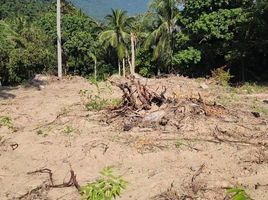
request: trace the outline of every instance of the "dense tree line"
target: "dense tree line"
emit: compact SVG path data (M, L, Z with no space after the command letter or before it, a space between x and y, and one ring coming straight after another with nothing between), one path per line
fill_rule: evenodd
M268 0L189 0L185 1L173 0L153 0L147 12L134 17L127 16L127 12L120 10L114 10L101 22L95 20L76 9L70 4L63 1L62 6L63 19L62 24L63 65L65 74L77 74L87 76L96 73L98 79L119 72L123 75L136 72L146 76L153 76L159 73L177 73L193 77L209 75L213 69L224 67L232 73L236 80L247 80L262 81L268 79L268 65L267 61L268 45ZM3 85L19 83L30 78L37 73L56 73L56 17L55 10L56 6L54 0L2 0L0 7L0 80Z

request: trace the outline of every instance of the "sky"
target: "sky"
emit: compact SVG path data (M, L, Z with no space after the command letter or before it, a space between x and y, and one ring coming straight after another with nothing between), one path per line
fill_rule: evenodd
M129 15L134 15L146 11L149 3L149 0L68 0L71 2L78 8L82 9L85 13L96 18L101 19L105 16L110 13L112 8L120 8L128 11Z

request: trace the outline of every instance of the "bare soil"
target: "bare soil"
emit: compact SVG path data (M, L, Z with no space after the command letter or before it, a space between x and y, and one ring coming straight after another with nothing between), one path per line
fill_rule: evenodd
M183 77L171 77L159 79L142 79L141 82L154 91L161 92L163 88L167 88L166 96L195 107L195 103L186 100L197 99L201 96L207 105L219 105L215 107L207 108L206 113L181 110L176 114L168 117L168 122L163 124L153 123L138 123L128 131L124 131L124 126L131 118L127 116L110 119L113 111L88 111L85 106L90 95L109 100L121 98L122 94L120 89L107 82L101 83L97 86L80 77L73 77L59 81L53 77L40 77L25 88L25 86L4 88L0 88L0 117L10 117L13 125L0 124L0 200L17 199L33 189L41 186L39 190L20 199L77 200L81 197L75 187L53 188L41 187L50 181L47 173L30 173L42 169L50 169L53 174L53 181L58 184L69 181L70 175L70 170L73 170L80 185L84 185L95 180L99 177L99 173L104 167L113 166L116 174L121 175L128 183L127 188L118 199L125 200L171 200L184 199L217 200L226 199L226 188L238 186L243 187L253 200L268 200L268 118L266 112L268 108L268 87L263 87L261 91L247 93L230 88L222 87L209 80L196 80ZM152 107L153 112L158 112L162 108ZM146 116L147 111L139 111L140 115Z

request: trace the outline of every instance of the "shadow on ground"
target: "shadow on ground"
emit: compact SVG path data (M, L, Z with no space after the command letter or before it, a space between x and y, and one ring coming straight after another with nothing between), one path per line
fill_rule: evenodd
M15 98L15 95L11 93L11 91L17 88L15 87L0 87L0 100L3 99L8 99Z

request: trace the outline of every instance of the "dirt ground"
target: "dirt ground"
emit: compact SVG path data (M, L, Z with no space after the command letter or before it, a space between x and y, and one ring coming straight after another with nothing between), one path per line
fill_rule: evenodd
M167 192L172 186L176 199L226 200L226 188L240 186L255 200L268 200L268 101L268 87L263 87L259 89L246 88L236 89L218 86L209 80L190 79L183 77L174 77L144 80L148 87L158 91L165 86L167 90L166 95L179 99L197 97L199 92L204 101L221 104L229 114L219 113L208 116L203 114L186 116L179 123L178 129L168 126L157 128L150 126L137 126L126 132L119 123L108 123L103 110L99 112L89 111L84 107L87 100L84 94L97 95L101 98L110 99L118 99L122 95L119 89L107 82L101 83L97 86L80 77L75 77L59 81L52 77L41 77L28 86L1 88L0 93L0 117L8 117L12 121L0 124L0 200L16 199L34 188L48 182L48 175L41 173L30 174L34 171L46 168L52 170L54 182L61 183L69 179L70 168L74 171L80 186L95 180L99 177L99 171L108 166L113 166L116 174L120 175L129 183L119 199L124 200L165 200L172 199ZM79 200L80 196L75 187L43 189L36 194L27 196L21 199Z

